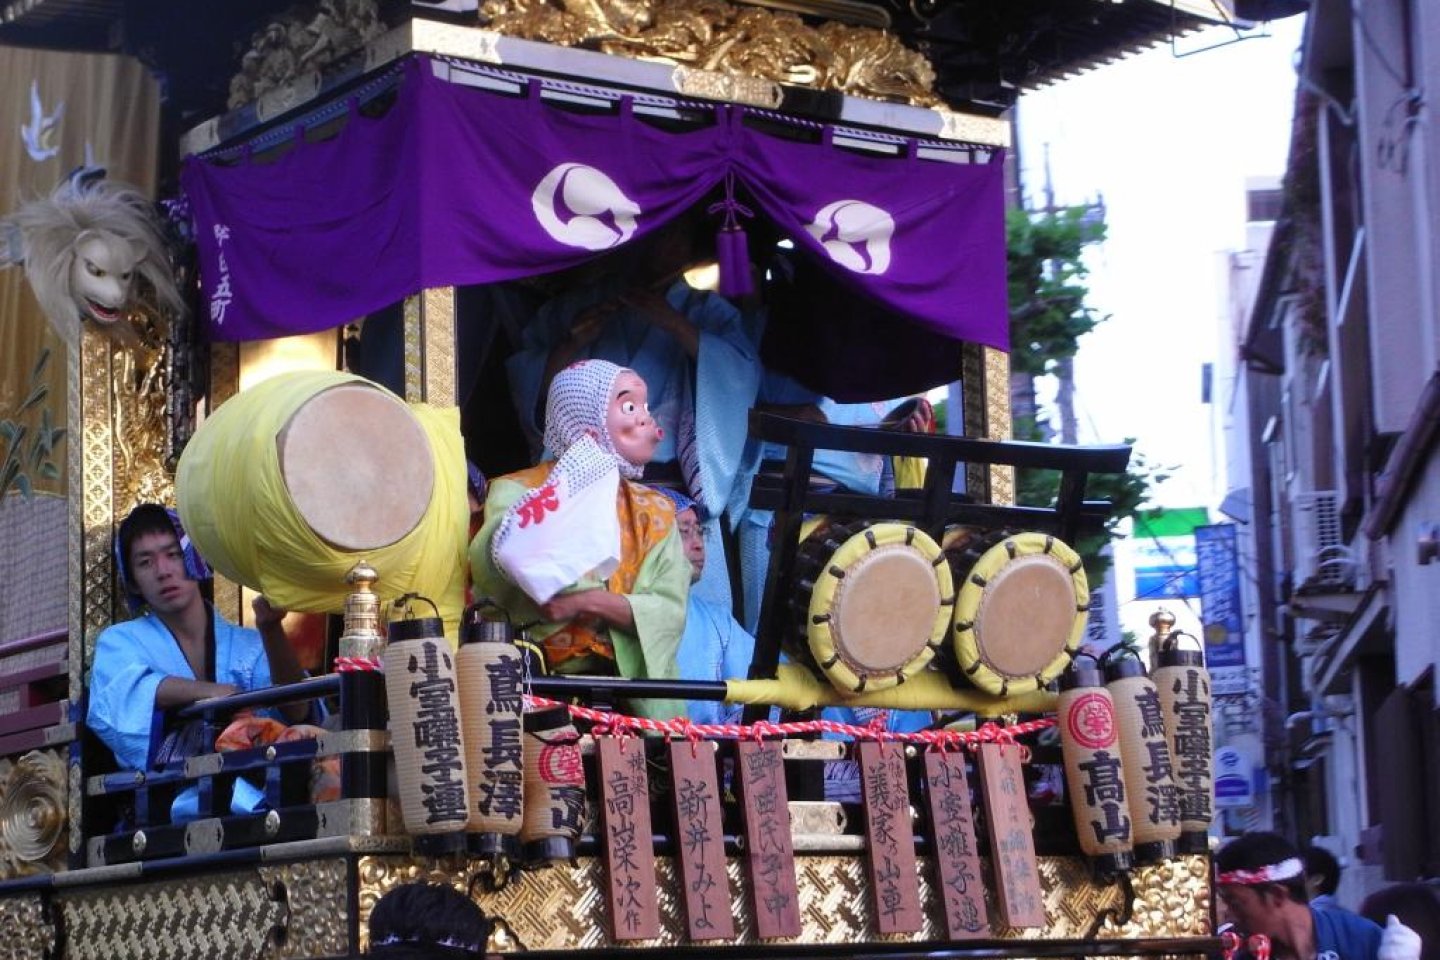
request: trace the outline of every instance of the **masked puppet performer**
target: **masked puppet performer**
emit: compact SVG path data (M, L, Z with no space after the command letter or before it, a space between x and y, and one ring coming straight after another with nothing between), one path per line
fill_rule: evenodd
M23 263L25 275L40 306L60 336L70 345L78 342L82 321L89 321L118 342L133 345L141 342L133 321L143 301L153 311L177 315L184 309L151 202L132 188L102 179L103 171L85 167L62 182L49 196L26 204L0 221L0 267Z
M547 395L545 443L558 459L494 480L487 495L484 523L469 548L476 594L496 599L517 622L540 621L532 636L542 643L550 670L564 674L614 674L642 678L678 677L676 657L683 628L691 569L676 526L671 500L637 482L659 443L660 433L647 408L647 385L635 372L603 360L587 360L568 366L553 379ZM684 712L680 702L651 700L636 703L633 708L650 717L671 718Z

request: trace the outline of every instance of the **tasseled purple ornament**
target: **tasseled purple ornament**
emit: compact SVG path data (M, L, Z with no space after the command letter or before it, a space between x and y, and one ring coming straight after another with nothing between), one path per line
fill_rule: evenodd
M718 231L716 241L717 258L719 269L719 292L726 297L743 297L753 292L753 281L748 249L747 233L737 224L724 226Z
M716 252L719 271L719 293L729 297L741 297L753 292L753 286L747 236L739 221L740 217L753 217L753 212L737 201L734 194L735 180L733 172L726 175L724 200L709 207L709 213L723 213L724 219L716 238Z

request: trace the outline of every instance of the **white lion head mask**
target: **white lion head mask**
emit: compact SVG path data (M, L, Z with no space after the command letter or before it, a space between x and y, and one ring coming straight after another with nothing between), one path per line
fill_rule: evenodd
M26 204L0 222L10 234L10 262L23 261L26 276L39 304L59 334L69 343L77 342L81 321L89 319L120 340L134 340L134 331L128 326L127 315L134 309L142 280L152 293L156 307L177 315L184 309L151 202L132 187L91 177L71 176L46 198Z

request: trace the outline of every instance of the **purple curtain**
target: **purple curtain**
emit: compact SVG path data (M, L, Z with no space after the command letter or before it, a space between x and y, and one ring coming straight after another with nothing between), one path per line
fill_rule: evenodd
M437 79L428 57L407 63L393 107L377 119L355 114L334 139L298 145L275 160L189 157L181 178L195 214L205 315L215 339L244 341L335 327L427 287L495 282L564 269L643 236L689 208L732 173L766 214L841 283L937 335L1007 347L1002 158L997 150L985 163L965 164L861 154L832 145L827 127L818 143L785 139L751 122L762 115L736 106L715 105L712 124L675 133L644 121L623 101L618 115L579 112L540 100L538 83L516 97Z

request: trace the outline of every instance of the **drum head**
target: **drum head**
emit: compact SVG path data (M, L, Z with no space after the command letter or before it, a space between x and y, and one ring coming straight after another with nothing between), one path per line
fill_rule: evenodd
M1030 692L1043 687L1061 673L1078 647L1085 628L1089 599L1088 586L1079 556L1063 542L1044 534L1024 533L1010 536L986 550L966 574L957 599L954 632L955 655L963 672L979 688L1001 696Z
M295 412L276 440L281 474L297 512L315 534L337 549L359 551L389 546L414 530L428 508L435 480L433 454L424 430L403 404L378 389L360 384L344 384L316 394Z
M925 532L899 523L878 523L854 532L834 551L815 580L808 607L807 638L815 662L837 688L849 692L883 689L897 685L926 666L944 640L954 602L952 575L940 548Z

